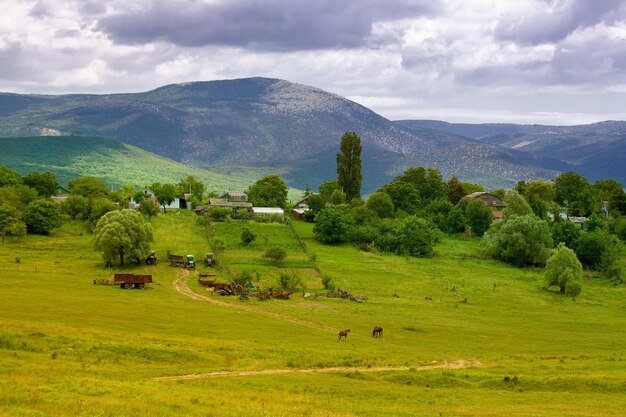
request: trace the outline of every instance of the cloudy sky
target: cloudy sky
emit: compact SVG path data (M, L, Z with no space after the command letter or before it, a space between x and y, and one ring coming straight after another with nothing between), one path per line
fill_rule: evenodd
M626 0L153 0L2 0L0 18L0 91L22 93L98 93L146 91L169 83L265 76L310 85L350 98L391 119L437 119L455 122L501 122L575 124L611 119L626 120Z

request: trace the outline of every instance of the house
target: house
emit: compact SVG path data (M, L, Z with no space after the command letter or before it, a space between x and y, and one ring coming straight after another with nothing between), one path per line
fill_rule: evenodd
M278 217L282 220L284 220L284 211L282 208L274 207L252 207L252 212L255 217Z
M463 200L475 199L479 199L483 201L486 206L491 207L497 210L499 210L506 207L506 203L505 203L498 197L492 194L485 192L475 192L462 197Z
M169 204L164 206L164 210L171 209L191 209L191 204L188 204L188 200L191 194L186 194L182 197L176 197L173 202ZM144 197L157 203L157 199L154 192L145 186L142 192ZM131 208L136 209L140 208L140 203L131 198L130 205Z
M67 199L70 195L70 191L64 187L60 185L56 188L55 193L55 195L51 196L52 201L56 202L57 203L61 203Z
M242 192L238 192L230 191L217 198L209 198L209 207L219 207L233 209L233 210L242 209L251 210L252 204L248 202L248 196Z
M313 195L314 194L309 194L301 200L295 204L295 205L292 211L292 218L296 220L303 220L304 218L304 213L309 210L308 204L308 200L311 195Z

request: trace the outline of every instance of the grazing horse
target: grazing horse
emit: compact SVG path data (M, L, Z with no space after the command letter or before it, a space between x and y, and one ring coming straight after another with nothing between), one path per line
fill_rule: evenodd
M348 329L340 331L338 334L339 336L339 340L340 342L343 336L344 340L347 338L348 333L350 333L350 329L348 327Z
M383 328L378 326L375 326L373 330L372 337L377 337L379 338L383 336Z

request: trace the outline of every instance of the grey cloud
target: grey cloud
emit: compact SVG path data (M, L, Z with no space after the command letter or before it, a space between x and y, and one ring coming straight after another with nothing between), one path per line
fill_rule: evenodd
M142 11L132 10L101 19L97 29L107 34L117 43L136 44L157 41L169 42L181 46L195 47L213 45L242 47L253 50L285 51L292 50L311 50L331 48L352 48L366 45L371 38L372 26L377 21L421 16L438 10L438 0L388 0L384 2L375 0L353 1L326 0L310 1L278 0L259 2L254 0L224 1L208 4L196 1L178 1L172 2L154 2Z
M535 45L543 43L554 43L564 39L575 30L596 25L601 22L612 23L617 19L626 17L622 0L556 0L551 6L547 1L542 11L530 15L506 17L499 21L495 29L494 35L497 40L513 42L526 45Z

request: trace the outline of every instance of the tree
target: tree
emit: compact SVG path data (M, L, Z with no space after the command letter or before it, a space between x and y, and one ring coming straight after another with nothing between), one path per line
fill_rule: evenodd
M319 195L325 202L329 202L331 196L335 190L340 189L339 182L335 179L331 179L319 185L318 190L319 188Z
M0 187L10 186L20 184L22 183L23 179L21 175L15 171L11 169L6 166L0 166Z
M71 194L78 194L89 198L106 196L110 193L108 188L102 179L94 177L81 177L69 181L68 186L69 190Z
M508 217L512 215L522 215L533 214L533 211L524 198L524 197L519 194L515 191L507 191L504 197L504 201L507 205L503 211L505 217Z
M612 179L598 180L593 184L592 189L599 201L607 201L609 213L612 216L616 210L621 214L626 215L626 193L623 186L618 181Z
M94 232L93 244L95 250L102 252L102 257L107 264L118 258L121 266L124 265L125 260L138 263L145 259L149 252L149 244L153 238L151 226L140 213L130 209L125 209L121 210L109 212L102 216L95 227Z
M579 236L581 232L580 228L573 223L568 221L557 221L552 224L551 229L552 236L554 244L564 243L568 247L573 249L575 247L575 243Z
M340 151L337 155L337 175L339 186L346 195L347 202L355 198L360 198L362 178L361 167L361 141L359 136L354 132L346 132L342 137L340 147Z
M402 211L408 214L415 214L421 205L419 194L413 185L405 182L395 180L382 186L378 191L382 192L390 196L396 211Z
M58 227L62 224L60 206L56 203L47 199L38 199L31 202L27 207L24 213L23 220L26 225L29 232L36 234L48 234L53 229Z
M66 214L70 216L73 221L78 217L83 219L87 219L89 213L90 207L90 203L88 199L81 195L77 194L75 195L71 195L61 203L61 210Z
M554 187L552 183L542 179L540 179L526 184L523 188L524 192L519 193L525 196L526 200L531 208L534 214L543 220L547 219L547 215L551 208L555 195Z
M241 233L240 235L240 239L243 245L248 246L256 239L256 233L248 228L244 228Z
M366 203L366 207L376 213L378 217L383 218L389 217L393 217L395 209L392 201L390 196L383 192L373 192L368 198Z
M247 193L249 200L254 206L263 207L276 207L285 208L287 203L288 189L286 183L277 175L268 175L259 180L254 184L250 186Z
M320 241L327 244L347 241L350 227L350 220L341 210L334 208L326 208L319 213L316 217L316 221L313 230L315 237Z
M28 204L38 198L37 191L21 183L20 183L9 186L0 187L0 201L7 203L19 210L23 210Z
M548 288L552 286L558 286L561 293L565 293L573 297L579 294L581 290L580 280L582 279L582 266L573 250L560 243L553 252L549 259L547 260L544 275L545 286Z
M312 194L308 197L307 204L309 210L316 214L325 208L326 204L322 197L318 194Z
M568 214L575 216L586 216L592 212L594 203L592 190L589 181L574 171L568 171L560 175L554 180L555 196L556 201L568 209Z
M177 193L176 187L172 184L167 183L165 184L157 183L153 183L150 187L156 198L159 203L163 208L164 214L166 211L166 206L172 203L176 199Z
M93 231L101 217L107 213L112 211L116 211L120 208L106 197L97 197L89 199L90 205L87 221L87 228L89 231Z
M23 179L24 184L36 190L39 196L45 197L49 197L55 194L57 189L59 185L55 175L50 172L31 172L30 174L26 175Z
M471 229L473 234L477 236L482 236L492 223L493 218L491 209L485 205L483 201L479 199L471 199L467 204L465 210L465 215L467 222Z
M448 180L447 184L447 188L446 195L448 200L453 204L457 204L467 193L466 193L462 183L455 175Z
M586 231L582 231L575 243L574 248L577 256L580 261L585 267L593 269L599 269L606 268L615 262L619 256L618 251L613 250L619 247L619 241L616 236L611 235L604 231L596 231L590 232Z
M549 227L546 221L542 220L531 214L520 216L514 215L495 225L491 231L485 234L484 239L488 252L494 257L516 265L541 265L545 263L550 254L550 248L552 248L552 238Z
M441 174L436 168L413 167L404 171L404 173L400 176L396 177L396 181L404 182L413 186L417 193L423 205L424 205L429 201L438 199L444 196L445 189L446 185L443 181Z
M415 216L408 216L395 228L377 237L374 243L377 248L384 251L396 253L396 254L420 257L430 256L433 252L433 248L440 238L440 233L432 223L425 219Z
M19 236L23 236L26 232L26 225L20 220L17 210L12 206L5 203L0 205L0 242L4 242L4 236L8 235Z

